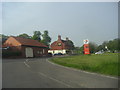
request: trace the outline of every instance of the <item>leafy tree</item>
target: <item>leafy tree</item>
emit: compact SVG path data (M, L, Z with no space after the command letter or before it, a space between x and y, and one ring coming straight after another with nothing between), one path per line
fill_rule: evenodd
M99 45L96 50L96 51L100 51L103 50L104 47L101 45Z
M120 51L120 38L118 38L118 51Z
M80 53L84 54L84 45L83 45L79 48L80 52Z
M67 40L67 44L70 48L71 50L75 49L74 44L71 40Z
M42 38L43 38L41 42L48 46L49 46L49 44L51 41L51 39L47 30L45 30L43 35L42 33Z
M18 35L18 37L29 38L30 38L32 37L25 33L22 34Z
M97 51L98 45L96 43L92 42L89 43L90 53L95 53ZM84 53L84 45L82 45L79 50L80 50L80 53Z
M101 44L103 45L99 45L97 49L97 51L102 50L107 51L107 49L105 47L106 45L109 51L110 50L112 52L116 51L114 50L120 51L120 44L119 46L120 42L120 39L113 39L115 40L105 41Z
M120 44L120 39L113 39L115 40L110 40L107 44L109 50L113 52L116 50L119 51L120 50L120 46L117 44Z
M9 36L2 34L0 34L0 38L2 41L3 44L7 39Z
M90 53L95 53L97 50L98 45L96 43L92 42L90 42L89 45L90 49Z
M38 40L40 43L41 39L41 32L39 31L34 31L34 34L32 38L34 40Z
M108 41L104 41L102 44L102 48L104 51L108 51L107 50L105 47L107 46L108 48L107 43L108 45Z
M80 47L74 47L73 52L74 50L74 54L81 54Z

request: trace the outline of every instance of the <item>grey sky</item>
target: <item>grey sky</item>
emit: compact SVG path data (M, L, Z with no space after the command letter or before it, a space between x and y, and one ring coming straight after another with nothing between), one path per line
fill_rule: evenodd
M118 9L117 2L70 2L49 2L51 3L45 2L46 3L40 2L26 2L28 3L23 2L19 3L11 2L3 2L2 9L3 10L2 15L3 13L2 22L3 29L2 33L6 35L18 35L24 33L26 33L30 35L33 35L33 31L38 30L42 32L45 30L48 30L50 35L52 39L52 42L56 40L59 33L62 37L62 39L66 39L64 38L68 37L74 42L76 46L80 46L83 44L83 40L85 39L89 39L89 40L98 44L100 44L104 41L113 39L118 37Z

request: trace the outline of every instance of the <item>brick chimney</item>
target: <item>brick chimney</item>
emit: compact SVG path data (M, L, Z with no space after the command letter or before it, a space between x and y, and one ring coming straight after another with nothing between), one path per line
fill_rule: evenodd
M61 35L58 35L58 40L61 40Z
M68 39L70 38L66 37L66 41L70 40Z

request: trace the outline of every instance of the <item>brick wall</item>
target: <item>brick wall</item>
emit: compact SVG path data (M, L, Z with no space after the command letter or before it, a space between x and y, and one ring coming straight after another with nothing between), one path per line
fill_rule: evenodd
M46 48L33 47L29 47L33 49L33 55L34 57L38 57L47 56L48 54L48 49ZM26 57L25 50L26 47L27 49L27 46L22 46L21 48L22 54L23 52L22 56L25 57Z
M26 57L25 48L27 48L27 46L13 46L11 47L7 50L2 50L5 52L21 52L22 53L21 56L16 56L6 57L9 58L25 58ZM48 49L46 48L33 47L29 47L33 49L33 56L36 57L41 57L49 55L48 54Z

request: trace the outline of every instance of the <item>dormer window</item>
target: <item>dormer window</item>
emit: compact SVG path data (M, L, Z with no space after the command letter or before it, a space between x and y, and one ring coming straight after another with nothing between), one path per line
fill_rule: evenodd
M58 46L61 46L63 44L59 43L58 42Z

